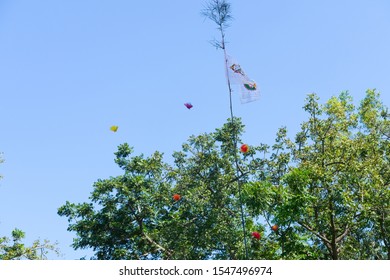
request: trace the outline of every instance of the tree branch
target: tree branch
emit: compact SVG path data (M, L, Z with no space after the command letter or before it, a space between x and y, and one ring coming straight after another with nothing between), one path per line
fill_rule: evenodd
M347 225L343 233L335 239L335 242L338 243L349 233L349 229L348 225Z
M163 247L159 244L156 242L143 231L142 230L143 237L144 235L146 239L151 243L161 250L165 252L170 256L172 255L172 252Z
M318 233L312 228L303 222L302 221L298 221L298 224L302 226L306 229L308 230L319 238L326 243L324 244L326 245L330 245L331 242L323 235L322 235Z

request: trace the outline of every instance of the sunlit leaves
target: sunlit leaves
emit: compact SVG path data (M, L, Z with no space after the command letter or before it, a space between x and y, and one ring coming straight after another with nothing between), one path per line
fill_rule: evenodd
M35 240L30 246L26 246L22 241L25 237L25 233L19 229L14 229L11 234L11 238L7 237L0 237L0 260L38 260L47 259L48 252L52 252L59 256L60 253L57 247L58 243L52 243L46 239L42 241L40 240Z

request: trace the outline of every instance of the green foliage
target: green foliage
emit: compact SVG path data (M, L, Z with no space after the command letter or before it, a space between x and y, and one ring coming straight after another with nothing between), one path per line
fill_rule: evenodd
M244 125L236 118L214 132L190 137L187 143L183 143L182 150L173 154L174 167L163 163L161 154L157 152L149 157L131 155L132 150L127 144L119 145L115 162L124 170L124 175L96 182L91 197L91 203L74 204L69 202L59 208L59 215L68 217L70 223L69 230L76 232L78 236L73 245L75 249L90 247L96 251L95 259L244 259L243 237L239 209L238 181L247 179L261 163L251 158L254 154L242 156L238 160L243 173L238 178L234 165L236 157L232 154L235 149L231 133L242 134ZM250 232L259 226L253 221L247 223ZM171 197L176 193L182 197L177 202Z
M337 97L333 97L324 105L318 104L318 97L312 93L308 96L304 108L310 115L309 120L301 125L302 129L297 133L294 143L286 137L285 128L279 131L266 171L267 175L266 181L247 184L247 206L256 214L263 214L267 221L279 224L281 236L288 237L288 245L286 239L279 241L282 246L282 257L288 259L307 258L306 254L298 254L306 246L312 257L320 259L390 259L389 234L390 229L389 212L389 181L389 143L388 139L389 126L387 110L379 100L379 94L369 89L365 98L357 109L353 105L351 96L346 92Z
M39 240L34 241L31 246L27 246L21 242L25 237L25 233L18 229L14 229L11 234L12 240L7 237L0 237L0 260L21 260L25 259L32 260L38 260L47 259L47 254L51 251L53 251L59 255L59 251L56 247L57 244L52 244L47 239L42 242Z
M278 130L274 146L249 146L249 151L245 154L238 152L237 143L241 143L244 126L239 119L228 120L222 127L213 132L190 137L180 150L173 154L174 164L170 165L163 162L162 153L156 152L147 158L143 155L134 156L128 144L119 145L115 161L124 171L124 175L95 182L89 203L74 204L69 202L59 208L59 215L68 217L69 229L78 235L73 244L74 248L94 248L96 259L246 259L240 209L243 205L249 259L389 259L389 233L390 175L387 109L379 102L379 95L373 91L367 91L367 95L358 108L354 108L350 94L343 93L322 105L318 103L318 97L313 94L308 96L304 108L309 114L308 121L304 122L294 141L289 139L286 127ZM259 240L250 235L255 231L262 235ZM180 194L180 200L173 200L174 194Z

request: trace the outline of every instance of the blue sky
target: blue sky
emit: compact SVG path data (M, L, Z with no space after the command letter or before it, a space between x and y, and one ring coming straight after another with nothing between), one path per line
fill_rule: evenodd
M68 224L66 219L57 215L57 209L68 200L75 203L87 201L95 181L122 174L114 162L114 153L119 144L126 142L135 148L135 153L148 155L156 150L163 151L168 162L173 151L179 150L190 135L213 131L224 123L229 116L229 103L222 52L208 42L219 36L215 25L199 14L206 1L147 1L39 0L0 0L0 150L5 161L0 167L0 172L4 177L0 182L0 236L9 236L13 228L20 228L27 233L27 244L40 237L58 242L63 255L59 259L75 259L92 255L90 251L74 251L70 246L75 235L66 230ZM231 0L234 22L227 31L228 51L260 87L261 100L241 106L238 95L233 96L235 115L241 117L246 126L244 138L248 144L273 143L277 129L287 125L290 137L295 133L306 116L302 109L306 95L315 91L323 101L348 89L357 104L364 97L366 89L377 88L386 107L390 105L390 2L385 0L271 1ZM186 101L195 105L190 111L183 106ZM109 130L111 125L119 125L118 133Z

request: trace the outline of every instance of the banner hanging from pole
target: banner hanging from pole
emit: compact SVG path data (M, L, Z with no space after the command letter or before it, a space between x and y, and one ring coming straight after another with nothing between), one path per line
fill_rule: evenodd
M252 102L258 100L260 97L260 92L256 82L249 78L245 73L240 64L235 61L231 56L227 55L227 70L228 78L232 84L236 84L239 85L240 95L240 99L242 104Z

